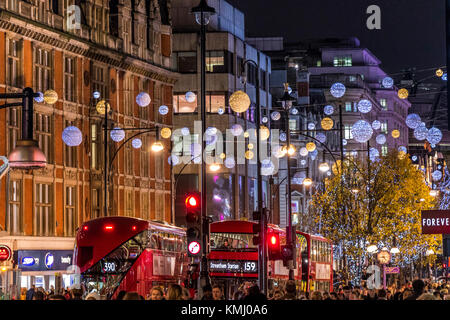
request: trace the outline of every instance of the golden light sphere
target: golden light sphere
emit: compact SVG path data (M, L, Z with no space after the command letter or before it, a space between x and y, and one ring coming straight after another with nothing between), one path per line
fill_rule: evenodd
M296 150L295 146L294 145L290 145L288 149L285 151L287 152L289 156L293 156L295 154Z
M235 92L230 96L229 101L230 106L233 111L239 113L246 112L249 107L251 103L249 96L244 92L240 90Z
M406 154L407 153L403 151L399 151L398 154L398 159L403 160L405 158Z
M252 150L254 147L252 143L249 143L247 147L248 147L249 150Z
M303 181L303 185L308 186L310 186L312 183L312 179L308 178L305 178Z
M244 131L244 137L247 138L249 137L249 134L247 130L245 133Z
M261 125L260 128L260 133L259 131L260 136L260 140L267 140L269 138L270 134L270 130L265 126Z
M53 90L48 90L44 92L44 101L48 104L52 105L56 103L58 99L58 94Z
M334 123L332 119L328 117L326 117L322 119L321 122L322 129L327 130L331 130L333 127Z
M221 159L224 159L226 157L225 153L221 153L220 156Z
M396 129L392 131L391 134L393 138L399 138L400 136L400 131Z
M436 70L436 76L441 77L442 77L443 73L444 74L443 70L439 68L439 69Z
M162 135L160 136L166 139L170 137L171 135L171 129L167 127L166 127L162 129L160 134Z
M249 160L253 158L254 157L254 153L251 151L249 150L245 152L245 158Z
M110 109L110 104L108 103L104 100L101 100L97 103L96 108L97 112L102 115L106 114L105 113L105 105L108 113L109 113Z
M313 152L316 148L316 146L314 142L310 142L306 144L306 148L308 151L309 152Z
M409 94L408 90L405 88L403 88L398 91L398 96L400 99L404 99L408 98Z

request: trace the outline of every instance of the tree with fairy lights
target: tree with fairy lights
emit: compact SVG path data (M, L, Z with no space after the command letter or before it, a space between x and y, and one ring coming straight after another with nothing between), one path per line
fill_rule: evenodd
M351 278L360 279L363 265L373 258L367 251L367 247L374 244L380 247L398 247L400 252L395 255L396 265L406 266L426 248L431 248L435 251L441 243L435 235L422 235L420 222L421 210L433 209L436 201L430 194L422 172L414 167L405 152L392 152L385 156L370 160L361 161L355 158L348 157L342 162L338 161L333 167L333 176L325 180L322 188L314 195L310 208L310 213L314 216L319 233L333 240L335 245L340 246L342 254L339 258L343 259L346 271Z

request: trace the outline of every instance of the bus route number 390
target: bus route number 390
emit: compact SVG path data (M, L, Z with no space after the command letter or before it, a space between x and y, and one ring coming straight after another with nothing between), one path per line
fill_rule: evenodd
M255 262L245 262L244 265L244 272L255 272L257 267L257 263Z
M105 262L103 268L103 272L115 272L116 270L116 263L114 262Z

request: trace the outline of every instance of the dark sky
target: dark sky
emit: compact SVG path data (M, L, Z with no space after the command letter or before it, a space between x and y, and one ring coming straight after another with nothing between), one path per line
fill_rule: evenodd
M245 13L246 19L246 36L283 36L290 42L313 38L336 37L348 37L355 36L360 39L362 47L368 47L382 62L382 67L389 73L396 73L405 68L412 67L419 69L432 68L446 65L445 38L445 0L226 0ZM381 30L369 30L366 26L366 21L369 16L366 12L368 6L373 4L378 5L381 10Z

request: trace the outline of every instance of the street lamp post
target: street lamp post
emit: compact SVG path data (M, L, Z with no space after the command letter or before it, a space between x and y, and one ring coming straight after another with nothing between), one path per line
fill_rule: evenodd
M206 26L209 22L210 16L215 14L215 9L209 6L208 5L206 0L201 0L199 5L191 9L191 13L195 14L196 21L200 26L201 65L201 104L202 138L202 155L205 152L206 144L204 137L206 130L206 79ZM208 245L209 239L209 226L206 207L207 203L206 190L206 167L205 158L204 155L201 164L201 214L202 228L201 232L202 236L202 253L200 267L200 275L199 279L200 283L199 293L203 293L203 286L210 284L210 282L207 261Z
M290 165L290 155L287 151L287 169L288 197L288 216L287 239L287 243L292 245L292 260L290 260L288 264L289 274L289 280L294 280L294 270L296 266L296 247L295 238L292 233L292 215L291 192ZM286 123L287 149L291 147L290 140L289 112L293 102L297 99L289 95L288 90L289 85L286 82L284 85L285 89L283 97L280 99L284 108L284 112Z

